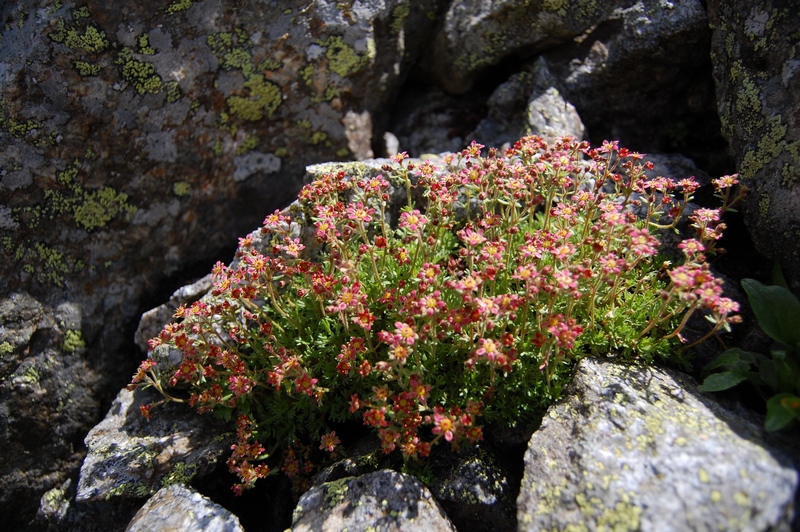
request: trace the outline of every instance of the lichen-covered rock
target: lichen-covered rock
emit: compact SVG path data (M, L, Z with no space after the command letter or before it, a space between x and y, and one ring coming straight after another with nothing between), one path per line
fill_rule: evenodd
M451 464L443 470L437 465L432 466L435 472L431 488L432 492L458 530L477 532L488 531L499 532L516 530L516 510L515 501L519 479L514 479L508 468L503 465L499 457L501 453L479 446L459 454L447 452L443 454Z
M126 532L153 532L186 531L222 532L244 532L237 517L221 506L193 490L177 483L161 489L147 501L127 526Z
M482 120L470 137L487 146L501 147L514 142L525 135L538 135L548 139L561 136L572 136L583 140L585 128L574 106L565 100L559 92L556 80L543 58L539 58L523 71L513 75L496 89L487 102L488 108L487 117Z
M744 412L734 414L698 394L690 379L656 368L629 367L585 358L578 366L568 397L548 412L539 430L532 435L525 457L525 472L516 507L520 530L582 529L648 530L789 530L794 512L793 506L798 483L798 473L781 453L763 445L763 429Z
M644 0L606 11L603 22L587 31L577 42L546 51L545 56L563 97L576 107L593 141L597 143L605 139L617 139L624 146L644 152L681 152L705 166L723 164L717 153L724 150L726 144L720 135L715 103L713 79L710 75L709 47L710 35L705 10L700 0Z
M800 92L800 19L797 15L797 5L792 2L773 1L757 2L708 0L709 23L713 29L712 52L713 72L717 87L717 99L723 134L728 140L740 175L751 191L744 203L743 212L754 243L760 252L779 262L794 292L800 294L800 200L798 180L800 173Z
M88 454L81 468L76 497L77 502L105 501L115 497L130 499L145 499L163 487L178 483L186 483L211 471L220 459L230 448L234 440L233 435L225 432L227 425L209 415L201 416L190 410L188 406L174 404L163 406L151 421L140 415L139 406L153 401L156 395L153 391L121 390L106 418L89 432L85 439Z
M452 531L456 530L426 487L413 477L390 470L383 470L358 477L348 477L313 488L301 497L295 510L292 526L293 532L314 531L366 530L393 531Z
M24 291L53 310L68 301L79 312L84 350L53 352L59 363L82 370L59 377L64 385L15 388L9 379L2 384L7 406L24 401L36 406L30 433L21 425L0 432L0 443L12 467L0 466L0 516L6 524L32 518L42 493L60 484L78 462L62 463L62 449L79 440L101 415L99 403L110 399L136 366L124 344L133 332L145 296L194 265L210 264L270 210L288 205L299 188L303 169L308 163L352 157L350 145L362 151L372 131L355 136L350 126L363 127L393 100L420 48L420 37L434 25L439 0L372 0L291 5L248 0L232 6L219 0L153 0L133 2L22 0L0 4L0 248L0 297ZM19 467L34 467L43 485L15 472ZM78 387L94 405L68 403ZM17 458L16 449L23 449L31 458ZM89 410L66 417L62 413L85 408ZM361 121L345 120L352 111Z
M94 422L99 404L91 392L90 384L98 378L97 371L85 357L86 351L82 333L81 316L74 304L66 303L53 309L23 291L0 299L0 447L4 451L0 455L0 518L8 529L25 529L36 513L40 499L46 491L65 482L80 465L84 452L74 438Z
M532 56L554 46L568 41L580 35L588 29L601 23L616 7L634 4L632 0L539 0L534 2L518 0L491 1L483 0L469 0L451 3L443 23L430 48L423 59L426 70L448 91L454 93L465 93L482 73L506 59Z

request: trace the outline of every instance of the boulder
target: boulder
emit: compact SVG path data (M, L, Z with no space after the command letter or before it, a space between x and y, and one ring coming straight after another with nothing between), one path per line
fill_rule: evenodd
M517 503L519 530L583 529L656 530L790 530L799 475L787 456L765 442L763 422L745 411L731 412L698 393L690 378L658 368L629 367L585 358L580 362L566 398L547 412L540 429L533 434L525 458L525 471Z
M175 285L195 266L208 267L267 212L288 204L299 189L303 169L308 163L361 156L372 137L369 123L392 102L436 17L438 0L339 3L324 1L298 7L250 0L230 6L219 0L167 0L134 3L19 0L3 3L0 55L0 272L0 298L25 291L47 309L72 305L82 326L78 329L86 350L63 351L57 338L49 356L57 361L37 373L39 385L0 382L4 407L33 414L16 428L0 431L0 444L9 458L0 465L0 519L14 529L33 517L43 492L60 485L77 468L81 439L102 415L101 402L109 402L137 365L128 342L147 296ZM25 366L9 370L19 376L30 369ZM51 373L61 386L47 385Z
M126 532L159 532L182 531L229 532L240 532L244 531L237 517L224 508L192 489L180 484L175 484L158 490L137 513L126 528Z
M477 532L499 532L516 530L516 514L515 499L518 493L517 488L520 479L515 477L508 466L509 453L507 449L499 451L484 444L475 446L469 446L459 453L446 449L437 453L432 462L433 479L429 482L431 491L454 525L458 530Z
M467 92L482 74L504 61L508 62L533 56L555 46L569 41L602 22L615 8L634 4L632 0L606 0L598 1L576 0L540 0L533 2L521 0L507 0L500 2L481 0L469 0L451 3L431 46L423 57L423 69L450 93L459 94Z
M0 299L0 439L3 451L0 457L0 513L9 529L24 529L33 518L44 493L63 484L79 468L85 453L76 437L94 423L99 404L90 387L99 379L98 369L86 356L86 345L82 335L81 315L76 305L66 302L54 308L24 292L17 292Z
M366 530L397 531L456 531L430 492L420 481L408 475L389 470L382 470L359 477L348 477L313 488L304 494L300 499L294 513L292 525L292 532L315 531Z
M549 69L544 59L540 57L521 72L513 75L508 80L497 87L487 102L488 110L487 117L482 120L470 137L487 146L502 146L512 144L525 135L539 135L549 140L561 136L572 136L580 139L584 138L585 128L574 106L562 97L557 87L557 81Z
M146 499L163 487L178 483L189 483L196 477L201 477L215 468L219 459L227 453L235 440L233 434L228 431L228 425L210 415L199 415L184 405L172 404L164 406L149 420L140 414L140 405L151 403L160 396L151 390L123 390L118 395L105 419L90 431L85 440L88 453L82 465L77 490L76 501L86 503L107 501L114 498L133 499Z
M797 181L800 174L800 115L796 112L800 104L800 59L796 56L800 41L800 22L793 2L753 2L708 0L709 23L713 31L712 58L719 114L722 124L722 133L728 141L742 180L752 190L742 206L746 223L758 251L779 263L793 291L800 294L800 197Z
M720 134L715 104L713 79L710 75L710 32L705 10L700 0L645 0L607 10L602 22L588 30L573 42L548 50L544 54L564 99L574 105L586 126L588 135L595 144L607 139L620 141L620 145L643 152L680 152L716 173L727 171L715 169L725 165L725 143Z

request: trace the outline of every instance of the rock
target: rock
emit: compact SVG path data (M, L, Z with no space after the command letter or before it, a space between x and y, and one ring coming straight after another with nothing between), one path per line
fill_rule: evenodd
M395 149L401 152L406 151L411 157L423 157L430 154L437 154L445 152L459 152L471 141L468 136L485 114L485 104L480 96L470 95L459 97L448 94L438 87L419 88L405 92L395 105L397 118L392 125L392 134L396 136L398 143Z
M147 501L127 526L126 532L171 532L194 531L219 532L244 532L238 518L222 507L192 489L179 484L174 484L160 490Z
M594 144L607 139L620 140L621 145L642 152L681 152L704 166L725 166L725 143L719 133L719 123L715 107L713 79L709 75L709 30L705 10L700 0L645 0L607 11L603 22L592 28L573 43L547 51L544 55L555 77L562 96L576 107Z
M163 406L149 421L140 414L139 407L158 398L156 392L137 390L132 392L122 389L105 419L90 431L85 440L88 454L81 468L76 498L77 502L99 502L114 498L143 499L155 494L160 488L177 483L186 483L211 471L220 459L230 448L234 440L225 423L208 415L199 415L183 405L171 404Z
M629 367L584 358L579 364L567 398L549 410L539 430L533 434L525 458L525 472L516 506L520 530L578 529L673 530L789 530L794 512L793 504L798 486L798 473L780 452L764 445L763 430L754 415L743 412L733 413L700 395L689 378L657 368Z
M100 403L110 400L136 367L127 344L145 301L158 287L177 283L194 264L207 267L243 233L260 222L264 214L289 203L299 188L304 166L310 163L351 157L348 112L378 120L398 91L418 53L422 35L433 27L439 0L340 3L324 1L298 7L248 0L232 7L219 0L175 0L124 5L93 0L46 2L22 0L1 3L0 65L0 279L0 299L22 291L52 310L68 302L79 312L84 351L50 350L54 369L37 369L41 389L26 383L21 389L7 379L0 387L4 407L31 417L0 433L0 444L8 458L0 466L0 518L8 527L33 518L41 496L77 470L80 440L102 415ZM368 122L361 120L357 148L361 150L372 136Z
M91 391L90 383L95 382L103 363L94 364L87 359L80 314L72 304L66 303L54 309L23 291L0 299L0 444L4 452L0 455L0 516L8 529L25 529L35 516L43 494L53 488L63 485L80 465L85 452L74 439L94 423L99 404ZM55 515L62 509L56 504L52 509Z
M446 90L455 94L466 93L479 76L503 61L529 57L579 36L588 29L601 23L616 7L633 4L630 0L611 0L597 1L575 0L546 0L534 3L517 0L494 2L483 0L468 0L451 4L429 50L423 57L423 68Z
M514 75L495 90L487 102L489 112L469 137L487 146L501 147L505 145L511 145L524 135L539 135L549 140L559 136L572 136L580 139L584 138L585 129L574 106L564 100L558 90L556 81L543 58L538 58L528 69Z
M167 302L144 313L141 318L133 340L142 351L148 351L148 340L158 335L162 328L173 320L173 314L180 305L193 303L202 297L213 287L212 275L208 274L193 283L184 286L175 291Z
M751 2L710 0L708 4L709 21L713 30L712 59L719 114L722 122L722 133L728 141L742 180L752 190L742 206L746 223L758 251L779 263L793 291L800 294L800 204L797 181L800 170L800 117L797 112L800 102L800 60L797 56L797 49L800 44L800 25L794 5L782 2Z
M516 531L516 511L515 500L519 478L514 478L507 467L503 466L498 458L500 453L489 451L482 445L458 454L447 451L440 453L451 463L443 471L441 465L433 463L434 479L431 486L431 491L457 529L476 532L485 531Z
M292 526L293 532L312 531L366 530L373 529L384 531L452 531L456 530L427 488L415 478L390 470L383 470L358 477L348 477L313 488L301 497L295 510Z

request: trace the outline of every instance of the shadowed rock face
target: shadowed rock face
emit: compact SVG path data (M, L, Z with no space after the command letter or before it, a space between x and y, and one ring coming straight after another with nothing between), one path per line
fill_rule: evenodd
M800 293L800 197L797 181L800 174L800 114L796 111L800 106L800 60L796 57L800 40L800 24L795 3L786 1L746 2L709 0L708 7L710 24L713 29L712 54L717 92L717 103L724 136L728 139L742 179L752 189L744 204L745 219L756 246L760 252L779 262L794 293Z
M0 276L3 280L0 296L27 294L44 310L36 325L41 342L12 344L13 364L4 364L0 393L2 400L0 442L8 458L0 464L0 517L13 527L32 518L42 492L63 482L79 463L83 436L102 414L98 403L126 381L136 361L127 346L145 295L192 264L208 264L272 210L289 203L298 190L306 163L348 158L369 148L372 132L354 132L394 98L417 52L420 34L431 28L438 8L436 0L409 5L393 1L354 3L316 2L312 4L170 0L129 3L25 0L3 3L0 49ZM67 302L77 310L77 330L58 323L56 309ZM79 335L85 349L66 353L62 348L67 330ZM37 392L13 383L24 370L36 375ZM48 356L62 365L47 366ZM70 395L81 389L80 402Z

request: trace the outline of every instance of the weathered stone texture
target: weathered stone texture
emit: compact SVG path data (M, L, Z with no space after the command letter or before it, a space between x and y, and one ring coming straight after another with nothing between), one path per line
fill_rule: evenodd
M740 176L751 189L743 208L747 224L756 246L760 252L779 262L794 292L800 293L800 191L797 183L800 172L800 97L800 24L796 1L770 1L754 2L709 0L708 4L709 22L713 30L712 55L714 76L717 86L717 100L723 135L728 139Z
M764 431L752 415L741 411L734 414L698 394L690 379L655 368L628 367L585 358L579 365L567 398L548 412L540 429L533 434L525 458L525 474L516 505L520 530L608 529L661 531L706 530L789 530L794 514L794 500L799 477L788 458L764 443Z
M77 459L64 466L61 448L76 445L100 416L99 404L127 380L136 363L127 344L145 297L191 265L209 265L268 212L289 203L299 188L306 163L353 157L350 145L362 154L372 138L372 131L354 132L348 116L359 115L356 127L369 128L370 118L393 100L418 52L422 35L433 27L440 0L277 3L249 0L232 5L218 0L155 0L140 2L21 0L0 6L0 273L0 297L23 291L51 309L68 302L76 308L85 349L71 355L56 346L50 355L71 368L63 377L64 386L47 386L49 372L40 371L42 390L5 379L0 385L5 409L24 401L38 417L50 421L40 430L4 430L0 439L9 459L0 464L1 499L27 500L24 510L0 504L0 517L13 524L31 519L43 492L60 484ZM57 421L77 386L89 401L64 424ZM18 366L3 371L21 376L29 366ZM14 454L24 447L30 461ZM20 472L19 467L35 467L35 473Z
M314 531L366 530L395 531L456 531L430 492L423 484L413 477L390 470L383 470L358 477L348 477L313 488L301 497L295 510L292 527L293 532Z
M207 532L240 532L244 531L237 517L224 508L193 490L182 485L176 484L160 490L150 498L134 517L127 527L125 532L151 532L155 531L166 532L202 531Z

